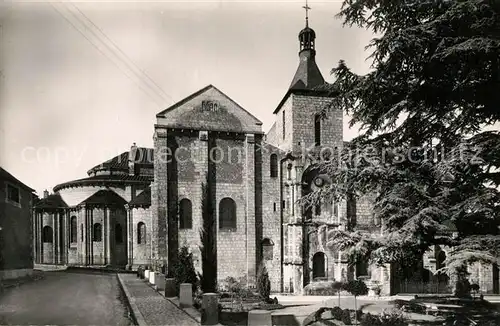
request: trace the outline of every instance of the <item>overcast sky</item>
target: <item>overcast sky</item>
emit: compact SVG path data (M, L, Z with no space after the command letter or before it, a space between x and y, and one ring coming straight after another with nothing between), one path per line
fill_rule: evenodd
M88 169L130 148L134 141L139 146L153 147L153 127L156 113L209 84L213 84L262 121L266 132L274 120L273 111L287 90L298 65L298 33L304 26L303 3L290 1L256 2L231 2L72 3L50 5L46 3L3 4L0 8L2 21L1 60L0 165L41 194L44 188L50 189L58 183L85 177ZM343 28L340 20L334 17L341 7L338 1L311 2L310 25L317 33L317 63L327 81L331 81L330 71L342 58L358 73L368 72L369 64L364 47L372 37L369 32L354 28ZM150 91L134 73L138 69L143 70L162 90ZM112 46L111 41L120 48L113 52L124 59L123 53L135 64L118 61L100 39ZM344 127L344 139L350 139L357 132ZM92 21L86 29L82 28L85 18L82 13Z

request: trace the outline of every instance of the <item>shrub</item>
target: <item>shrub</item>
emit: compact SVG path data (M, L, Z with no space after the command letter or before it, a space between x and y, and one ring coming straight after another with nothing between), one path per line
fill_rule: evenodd
M378 316L371 315L370 313L365 313L360 319L360 326L381 326L383 325Z
M332 288L333 284L331 281L327 282L323 281L318 281L320 282L313 282L309 284L304 287L304 291L305 295L315 295L328 296L332 296L337 294L337 292Z
M342 309L339 307L333 307L331 311L332 317L337 320L341 321L342 317L342 313L343 313Z
M198 283L197 275L193 264L192 253L190 253L188 247L184 246L179 249L177 260L174 266L173 271L176 287L177 294L179 292L180 284L185 283L191 283L193 290L195 294Z
M387 326L408 326L408 324L405 319L403 315L400 311L394 310L388 312L386 311L382 312L380 319L381 318L382 325Z
M264 264L261 264L261 265L258 272L257 285L257 289L260 296L265 302L269 302L270 290L271 286L268 272Z
M356 320L359 320L363 315L363 313L361 309L359 309L355 311Z
M341 321L346 325L352 325L350 309L346 309L342 311Z
M356 297L361 295L365 295L368 293L368 289L365 283L361 280L352 280L345 284L344 289Z

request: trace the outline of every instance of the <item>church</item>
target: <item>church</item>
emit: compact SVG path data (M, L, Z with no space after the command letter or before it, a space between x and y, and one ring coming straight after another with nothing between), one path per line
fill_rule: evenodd
M345 255L326 244L329 230L351 226L376 233L381 231L380 221L373 219L372 198L364 197L338 202L323 202L307 210L296 202L299 198L328 183L328 178L317 171L316 158L324 152L340 150L343 145L343 112L330 109L326 117L315 113L331 103L332 95L315 61L316 33L309 27L306 17L306 27L299 32L299 64L288 89L274 110L274 122L266 134L262 129L262 122L215 86L209 85L157 114L153 132L154 148L145 148L132 145L130 149L88 170L88 177L55 185L53 194L46 193L34 209L34 250L35 264L87 266L109 266L136 269L140 266L168 266L175 258L180 247L187 246L192 250L196 269L201 271L200 233L203 228L203 208L209 200L213 211L217 280L222 283L227 277L245 277L249 285L255 284L258 265L265 264L270 276L272 292L302 293L304 287L314 281L362 278L371 284L380 285L383 295L397 292L390 266L372 266L362 261L351 267Z

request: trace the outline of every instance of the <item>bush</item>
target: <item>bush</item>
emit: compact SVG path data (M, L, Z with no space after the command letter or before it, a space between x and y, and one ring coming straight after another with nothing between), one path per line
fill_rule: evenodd
M365 313L360 319L360 326L381 326L383 325L378 316L371 315L370 313Z
M402 313L396 310L393 310L389 312L384 311L381 315L381 319L382 325L387 326L408 326L408 324L405 319Z
M180 284L185 283L191 283L192 285L193 293L195 293L197 288L198 282L197 275L193 264L192 253L190 253L188 247L184 246L179 249L177 260L176 264L174 266L173 271L176 287L177 294L179 292Z
M336 306L337 307L332 308L331 313L333 318L337 320L341 321L342 317L342 313L343 313L342 309L340 307Z
M330 280L329 282L322 281L318 282L313 282L309 284L304 287L304 291L305 295L313 295L328 296L332 296L337 294L337 291L333 289L333 284Z
M266 268L264 264L261 264L261 265L258 272L257 285L257 289L259 294L264 301L267 302L269 301L271 284L270 283L269 275Z
M360 320L363 315L363 313L361 309L359 309L355 311L356 319L356 320Z
M365 283L361 280L352 280L345 284L344 289L350 293L354 296L366 295L368 292L368 288Z
M351 314L351 313L349 309L346 309L342 311L341 321L346 325L352 325Z

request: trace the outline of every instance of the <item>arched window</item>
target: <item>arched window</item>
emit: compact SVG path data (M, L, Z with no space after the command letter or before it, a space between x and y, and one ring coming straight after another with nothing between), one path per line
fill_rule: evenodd
M42 241L45 243L52 243L53 241L53 231L51 227L49 226L44 226L42 232Z
M180 201L179 206L179 228L182 229L191 229L192 227L192 204L190 200L185 198Z
M264 260L272 260L273 258L273 252L274 244L271 239L266 238L262 240L262 256Z
M122 226L120 224L116 224L115 227L115 243L119 244L123 243L123 233Z
M77 220L76 216L72 216L70 220L70 242L72 243L76 243L77 241Z
M146 227L144 223L143 222L139 222L137 225L137 243L140 244L145 244L146 242Z
M235 229L237 224L236 209L236 204L233 199L229 198L224 198L220 201L219 208L219 228L222 229L227 228L231 228Z
M325 255L323 252L319 252L315 253L312 259L313 271L313 280L320 277L325 277L326 275L325 268L326 270Z
M102 227L100 223L95 223L93 226L93 241L96 242L101 242L102 240Z
M278 177L278 159L277 154L272 154L270 157L270 176L271 178L275 178Z

